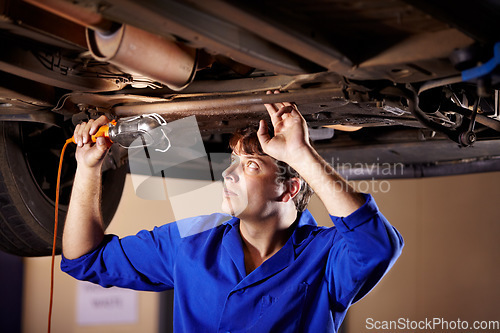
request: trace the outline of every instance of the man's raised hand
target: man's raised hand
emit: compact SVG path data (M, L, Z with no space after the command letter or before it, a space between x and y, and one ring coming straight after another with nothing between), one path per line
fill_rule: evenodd
M274 158L285 162L291 165L300 159L301 151L311 148L309 141L309 136L306 122L298 110L296 106L288 102L282 102L284 103L264 104L270 116L274 131L274 136L271 137L266 122L262 119L259 124L259 129L257 133L258 138L264 152ZM271 95L273 92L269 91L266 93ZM275 94L279 94L279 91L274 91Z

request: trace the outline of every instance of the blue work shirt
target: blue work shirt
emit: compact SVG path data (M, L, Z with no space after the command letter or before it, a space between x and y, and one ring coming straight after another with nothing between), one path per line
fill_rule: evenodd
M138 290L161 291L174 288L174 331L182 332L336 332L345 316L348 307L371 290L389 269L401 252L403 241L400 235L381 214L371 196L366 194L367 200L363 206L349 216L343 218L331 216L334 226L329 228L319 227L309 212L305 210L296 224L293 234L280 250L250 273L246 274L242 244L239 228L239 219L222 214L194 217L120 239L113 235L107 235L101 245L92 252L74 260L63 258L61 269L78 279L90 281L105 286L119 286ZM209 229L187 237L180 237L178 223L190 223L194 228Z

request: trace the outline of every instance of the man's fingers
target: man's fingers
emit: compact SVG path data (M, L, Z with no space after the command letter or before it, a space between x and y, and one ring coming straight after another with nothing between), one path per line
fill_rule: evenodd
M274 104L264 104L270 116L271 116L275 113L276 113L278 109L276 107Z
M296 107L293 107L291 113L292 117L296 117L301 119L304 123L306 122L304 118L301 113L300 113Z
M91 140L89 133L92 126L95 120L91 119L85 124L81 132L83 141L84 144L89 143Z
M108 124L111 121L104 115L103 115L94 121L90 129L89 133L90 135L94 135L98 130L101 126Z
M76 144L80 147L81 147L81 137L80 133L81 129L81 124L78 124L75 128L73 136Z
M263 149L267 143L271 139L269 134L268 127L265 121L264 120L260 120L258 129L257 134L258 139Z
M290 102L279 102L281 103L268 104L264 104L269 114L271 119L272 125L276 128L280 122L289 117L293 117L297 116L302 117L298 111L296 105ZM280 94L279 89L274 91L267 91L266 94Z
M277 102L279 103L275 103L275 107L276 106L278 110L285 106L286 105L282 102ZM280 91L279 90L275 90L274 93L275 94L280 94Z
M74 132L74 139L78 146L81 147L86 144L91 142L91 136L97 133L98 129L105 124L109 123L109 119L104 115L95 120L91 119L87 122L83 122L77 125L76 126Z
M104 158L108 150L108 145L107 147L106 141L104 137L98 137L95 144L88 144L84 145L81 149L84 155L83 159L87 164L91 165L95 165Z
M97 136L96 141L97 150L101 151L102 153L106 152L108 148L106 140L104 137L98 137Z
M264 104L267 110L270 115L271 117L272 115L272 114L278 111L278 109L275 104ZM267 90L266 95L273 94L273 92L272 91L268 91Z
M280 121L279 117L277 117L278 112L279 112L275 105L276 104L265 104L265 106L271 119L271 122L275 127L276 123Z
M281 102L277 102L279 103L275 103L265 104L267 110L271 112L273 111L276 112L285 105ZM280 94L279 90L276 90L273 92L269 90L269 91L266 92L267 95L272 94Z
M280 118L281 117L285 114L290 113L294 110L292 106L285 106L281 108L275 115L276 118Z

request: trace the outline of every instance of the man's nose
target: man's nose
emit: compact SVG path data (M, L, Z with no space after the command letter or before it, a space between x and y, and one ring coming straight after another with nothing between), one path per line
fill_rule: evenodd
M238 162L232 162L231 165L222 172L222 176L224 180L231 180L236 182L239 178L237 174L237 171L239 164Z

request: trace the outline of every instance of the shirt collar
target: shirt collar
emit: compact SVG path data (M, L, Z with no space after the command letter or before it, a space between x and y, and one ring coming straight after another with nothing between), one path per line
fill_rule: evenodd
M313 226L317 226L317 222L314 219L310 212L307 209L302 212L300 217L299 219L298 226L299 228L306 225Z
M301 245L310 235L313 230L317 227L317 223L309 211L307 209L302 212L297 224L296 228L291 236L293 244L295 248Z
M308 237L314 228L317 227L317 223L308 209L307 209L300 213L296 228L291 236L292 240L294 246L298 246L302 244L304 240ZM232 226L226 229L225 234L231 229L239 233L239 218L233 216L230 220L223 223Z
M317 222L316 222L311 214L308 209L307 209L300 213L299 211L299 219L297 227L301 227L307 225L313 226L317 226ZM232 226L239 224L239 218L233 216L232 218L222 224L229 224Z

